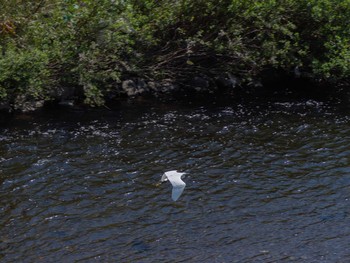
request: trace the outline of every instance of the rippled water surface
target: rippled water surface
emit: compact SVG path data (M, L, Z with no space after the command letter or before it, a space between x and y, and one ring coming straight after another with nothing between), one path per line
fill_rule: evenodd
M311 100L295 102L278 101L267 103L243 104L155 102L150 101L126 103L116 110L48 112L31 115L18 115L0 127L0 262L350 262L350 125L349 110ZM174 169L187 172L184 180L188 185L177 203L171 200L171 187L169 183L158 184L162 173Z

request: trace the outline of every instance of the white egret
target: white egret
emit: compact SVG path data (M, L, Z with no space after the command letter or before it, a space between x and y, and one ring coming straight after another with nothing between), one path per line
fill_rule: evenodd
M176 201L181 195L186 185L181 179L181 176L185 174L186 173L180 173L175 170L171 170L173 171L168 171L163 174L161 178L161 182L163 182L169 180L173 187L172 192L172 197L173 201Z

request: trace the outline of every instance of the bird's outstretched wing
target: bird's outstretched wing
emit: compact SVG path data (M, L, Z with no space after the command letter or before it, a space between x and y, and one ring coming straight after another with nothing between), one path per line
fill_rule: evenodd
M174 186L173 184L172 194L172 198L174 202L175 201L180 197L183 192L186 185L184 182L183 185L178 185Z

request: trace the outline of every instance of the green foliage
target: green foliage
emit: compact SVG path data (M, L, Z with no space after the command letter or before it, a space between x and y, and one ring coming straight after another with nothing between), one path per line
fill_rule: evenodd
M0 57L0 98L12 101L19 95L34 99L42 99L47 97L52 83L50 79L50 73L48 67L49 61L46 53L38 50L19 50L13 47L8 47L8 49L5 56Z
M0 23L0 100L13 102L18 95L39 99L50 99L55 97L59 88L66 87L78 88L83 91L86 103L92 105L103 105L106 94L116 88L122 77L139 75L151 78L182 78L200 72L215 72L230 71L248 81L256 77L266 68L277 68L289 72L297 66L314 78L337 81L349 80L350 68L350 0L259 0L255 1L243 0L109 0L70 0L34 1L10 0L1 6Z
M26 11L27 4L23 1L12 0L12 5L7 6L8 14L2 21L14 21L16 31L11 33L1 31L3 37L0 42L2 49L2 58L0 55L0 79L1 95L3 99L7 98L13 100L17 94L28 94L33 97L49 99L55 96L55 89L62 87L77 87L84 90L86 103L93 105L101 105L104 101L103 96L118 82L122 69L129 68L128 63L132 63L133 59L134 32L128 20L127 6L120 1L111 1L107 0L93 1L60 0L50 1L39 1L33 13ZM20 5L17 9L15 4Z

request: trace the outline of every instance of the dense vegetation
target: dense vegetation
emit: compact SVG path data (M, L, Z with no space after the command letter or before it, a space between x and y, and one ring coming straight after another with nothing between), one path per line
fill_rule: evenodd
M266 69L271 68L292 72L297 68L306 76L319 80L345 83L350 74L350 0L148 0L0 0L0 102L10 102L11 106L28 100L57 98L69 89L79 90L86 103L92 105L102 105L107 94L117 88L121 80L134 76L140 76L148 80L160 80L165 79L180 80L199 73L213 75L224 71L231 72L247 83L251 81Z

